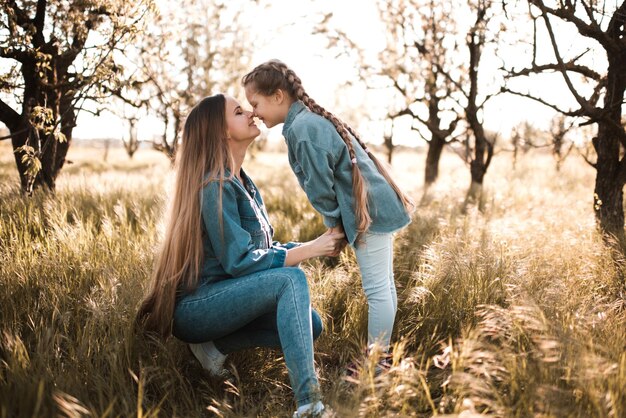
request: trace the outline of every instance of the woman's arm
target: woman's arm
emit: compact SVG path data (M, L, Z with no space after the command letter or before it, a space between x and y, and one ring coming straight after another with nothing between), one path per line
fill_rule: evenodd
M338 249L343 248L343 244L345 235L342 233L332 233L328 231L314 240L302 244L296 247L287 250L287 255L285 261L285 266L294 266L308 259L321 256L334 256L338 255Z
M203 190L202 218L212 247L215 252L214 256L218 259L225 272L234 277L278 267L284 267L288 249L274 246L267 249L258 249L254 247L250 234L242 227L237 202L237 196L232 186L225 181L222 190L221 208L218 204L219 200L220 188L218 182L211 182Z

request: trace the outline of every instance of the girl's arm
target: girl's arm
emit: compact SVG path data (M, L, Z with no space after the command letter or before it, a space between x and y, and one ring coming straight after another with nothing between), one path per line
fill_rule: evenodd
M329 228L336 227L341 224L340 219L340 210L335 191L334 178L334 173L335 167L334 156L328 151L317 146L311 140L301 140L296 143L295 150L295 155L303 175L302 187L312 205L323 217L324 224ZM293 169L298 170L297 166Z

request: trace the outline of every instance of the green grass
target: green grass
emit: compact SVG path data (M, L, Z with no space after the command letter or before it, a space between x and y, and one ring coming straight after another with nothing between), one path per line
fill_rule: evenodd
M558 174L550 156L536 152L524 156L513 172L508 155L498 156L486 177L486 211L460 211L469 181L468 170L455 155L444 155L440 180L432 189L429 204L418 208L410 226L396 236L395 267L399 306L394 335L394 368L382 377L373 378L371 361L365 361L359 380L351 383L341 377L346 363L360 356L367 325L367 309L353 252L347 249L339 258L314 260L303 266L309 276L313 303L324 319L326 329L314 348L325 399L339 416L471 416L475 414L506 417L626 417L626 313L623 263L617 262L596 233L591 204L594 172L578 160L570 159ZM252 350L230 356L238 377L233 387L208 379L184 344L173 338L163 343L134 334L131 320L147 285L173 175L165 157L150 151L140 151L132 162L119 150L111 150L108 163L99 161L103 150L79 148L70 150L71 165L60 175L55 195L36 193L31 199L20 195L10 147L0 145L0 417L92 416L96 417L205 416L291 416L295 407L280 351ZM245 166L261 190L279 240L309 240L325 230L320 218L313 211L288 168L285 154L260 154ZM393 168L401 185L419 201L424 155L399 154Z

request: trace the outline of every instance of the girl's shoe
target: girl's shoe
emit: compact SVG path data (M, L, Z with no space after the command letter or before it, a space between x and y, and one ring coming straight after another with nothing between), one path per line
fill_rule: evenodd
M193 354L200 363L204 369L208 371L211 376L225 379L229 379L232 375L224 366L225 361L227 356L220 352L212 341L198 344L189 344L189 347Z
M374 376L376 377L390 370L392 366L392 358L390 353L384 352L380 358L375 366L374 371ZM346 377L353 379L357 379L359 374L359 370L363 368L363 365L356 362L352 362L347 365L346 371Z

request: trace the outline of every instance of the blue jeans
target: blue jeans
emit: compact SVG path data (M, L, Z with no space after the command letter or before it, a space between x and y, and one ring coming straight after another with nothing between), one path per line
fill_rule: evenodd
M314 367L313 354L313 337L319 335L322 329L320 316L311 309L308 284L305 274L298 267L286 267L267 270L236 278L203 284L192 293L182 297L176 304L173 321L173 335L185 342L194 343L212 341L223 354L246 348L259 347L281 347L283 352L291 383L299 406L321 399L320 390Z
M397 309L397 298L393 272L393 233L382 234L366 232L356 244L355 252L362 278L362 284L368 303L368 345L377 342L385 349L389 346Z

